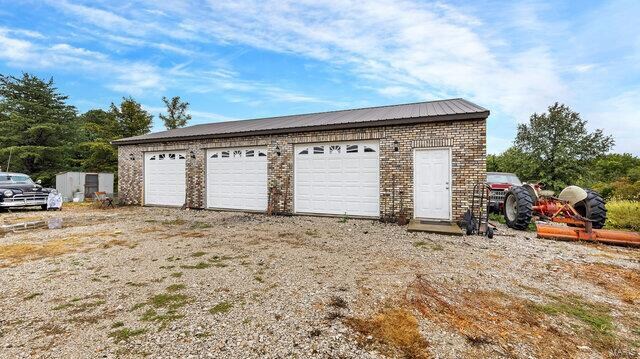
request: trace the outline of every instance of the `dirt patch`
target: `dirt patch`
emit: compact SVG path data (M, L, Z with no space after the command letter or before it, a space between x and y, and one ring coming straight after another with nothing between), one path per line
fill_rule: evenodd
M16 243L0 245L0 267L10 265L15 265L27 260L34 260L49 257L57 256L78 250L82 246L84 242L78 238L70 238L66 239L57 239L42 243Z
M465 338L471 346L468 356L495 356L552 358L561 357L575 357L580 350L594 350L605 356L615 357L614 353L620 353L619 343L615 335L613 321L606 306L588 303L576 297L547 298L541 303L519 298L497 291L467 290L445 285L436 285L421 277L418 277L406 292L406 301L410 303L429 321L448 327Z
M344 323L360 334L360 342L366 345L371 345L379 347L385 354L410 358L429 358L428 345L427 340L423 338L419 331L418 320L411 311L405 308L393 308L384 310L370 318L346 318Z
M576 277L594 284L617 296L622 301L629 304L640 304L640 272L636 270L605 263L596 263L581 265L562 263L563 269L568 271Z

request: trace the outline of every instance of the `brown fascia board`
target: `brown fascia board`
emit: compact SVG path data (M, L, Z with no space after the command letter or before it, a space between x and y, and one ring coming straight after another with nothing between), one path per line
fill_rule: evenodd
M133 140L119 140L111 141L111 144L118 146L123 145L151 143L185 141L206 139L269 135L317 131L321 131L373 127L417 124L422 123L451 122L469 120L484 120L489 117L490 111L488 111L465 114L457 114L423 117L407 118L366 121L360 122L310 126L282 128L251 131L233 132L227 133L169 137L141 139Z

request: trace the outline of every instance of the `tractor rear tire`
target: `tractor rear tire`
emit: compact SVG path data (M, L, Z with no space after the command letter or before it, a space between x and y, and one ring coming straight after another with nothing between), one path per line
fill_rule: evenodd
M521 230L527 229L531 221L533 214L533 199L528 191L524 188L520 186L513 186L508 191L505 197L504 206L504 216L507 226L514 229Z
M587 198L575 204L574 207L580 215L592 221L592 227L595 229L603 228L605 224L607 216L607 212L604 200L599 193L596 192L589 189L584 189L587 193Z

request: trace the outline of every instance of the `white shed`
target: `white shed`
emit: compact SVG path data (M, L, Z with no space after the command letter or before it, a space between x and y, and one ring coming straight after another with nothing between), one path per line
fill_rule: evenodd
M94 192L106 192L108 196L112 196L114 192L114 173L97 173L75 172L63 172L56 175L56 190L67 200L71 200L74 198L74 194L79 193L80 195L75 195L75 197L83 198L86 197L93 197Z

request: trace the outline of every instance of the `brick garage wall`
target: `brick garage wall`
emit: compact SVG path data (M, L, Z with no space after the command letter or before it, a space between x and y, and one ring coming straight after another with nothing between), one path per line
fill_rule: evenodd
M450 148L452 155L452 207L454 220L460 218L468 207L473 184L484 180L486 175L486 120L465 120L463 121L426 123L411 125L377 127L343 130L304 132L283 135L253 136L200 140L166 142L146 144L123 145L118 148L119 161L118 166L119 176L118 191L121 202L131 205L141 205L143 201L143 170L144 152L172 150L184 150L187 154L187 206L194 208L204 208L206 204L205 195L205 172L206 150L210 148L256 146L267 146L268 156L268 182L279 194L274 197L275 211L289 213L293 211L293 149L295 144L315 142L348 141L376 139L380 141L380 215L384 220L398 214L401 203L409 219L413 216L413 150L417 148ZM275 153L278 148L281 156ZM393 151L397 145L398 151Z

